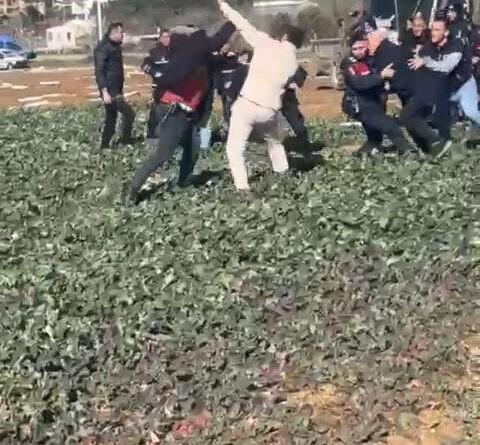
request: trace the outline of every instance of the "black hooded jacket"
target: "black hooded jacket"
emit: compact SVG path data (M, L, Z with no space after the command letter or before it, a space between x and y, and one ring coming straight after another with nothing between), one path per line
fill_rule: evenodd
M121 44L113 42L107 35L98 44L94 51L95 74L96 82L100 92L106 88L108 92L112 97L123 93L124 81L124 70Z
M464 17L463 0L450 0L448 8L452 8L456 11L457 17L455 21L449 23L450 39L460 39L464 45L468 45L470 37L470 31L469 26L467 22Z
M449 24L450 38L456 38L462 40L462 43L466 45L469 44L470 38L470 30L466 21L462 19L458 19L453 22Z

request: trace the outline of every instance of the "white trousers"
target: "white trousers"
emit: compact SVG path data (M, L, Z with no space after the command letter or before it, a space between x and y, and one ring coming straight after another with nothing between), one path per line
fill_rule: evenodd
M279 173L283 173L287 171L289 167L287 158L283 144L283 142L288 132L282 122L283 117L281 113L272 109L261 107L240 96L233 105L227 143L227 153L229 164L236 189L249 190L248 176L244 156L247 143L252 131L266 141L268 149L268 154L272 163L273 170Z

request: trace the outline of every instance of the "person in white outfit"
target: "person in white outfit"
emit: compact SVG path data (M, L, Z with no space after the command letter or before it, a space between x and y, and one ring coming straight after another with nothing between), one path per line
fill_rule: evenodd
M277 40L258 30L253 26L239 13L223 0L218 0L219 7L224 17L234 24L243 37L253 48L253 55L248 74L239 96L232 107L229 133L227 143L227 155L235 186L239 190L250 190L244 156L247 142L253 129L264 137L268 146L268 152L274 171L280 173L286 172L289 168L283 142L287 132L281 125L282 119L282 96L288 81L297 71L298 65L296 54L296 50L302 46L305 33L300 29L290 25L286 26L283 35Z

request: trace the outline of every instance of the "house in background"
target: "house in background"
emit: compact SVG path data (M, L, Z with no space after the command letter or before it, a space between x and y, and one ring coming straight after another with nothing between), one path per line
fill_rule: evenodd
M0 16L7 18L12 18L10 17L18 16L20 12L20 8L19 1L17 0L0 0Z
M93 11L94 15L96 12L96 0L53 0L53 7L57 10L62 12L64 18L72 18L83 19L88 20ZM109 3L109 0L99 0L102 5Z
M82 49L89 45L94 31L93 27L90 21L75 19L66 22L62 25L53 27L47 29L46 33L47 47L48 51L69 51Z
M274 15L279 13L283 13L295 15L299 7L308 2L308 0L263 0L259 1L254 1L253 3L254 13L261 15Z

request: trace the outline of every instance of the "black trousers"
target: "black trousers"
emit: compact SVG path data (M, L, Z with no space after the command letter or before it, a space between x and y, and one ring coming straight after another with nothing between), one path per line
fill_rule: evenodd
M132 131L135 118L135 113L131 107L122 96L116 96L110 104L104 104L105 108L105 122L101 142L101 146L105 148L109 147L115 132L118 115L120 113L122 117L121 142L126 142L130 140L132 136Z
M362 100L359 105L359 110L357 113L346 110L347 114L361 123L365 131L367 138L367 142L370 147L378 147L381 145L384 135L387 135L390 140L398 151L402 153L410 151L411 147L409 143L403 134L396 120L386 114L385 108L383 102L368 101Z
M446 140L451 139L451 131L452 123L456 122L453 118L452 113L453 109L452 104L449 99L449 97L445 97L440 99L437 103L435 107L432 123L433 127L436 128L441 139Z
M157 125L156 110L155 112L156 104L152 102L149 113L147 124L147 139L154 139L155 137L155 132Z
M178 182L179 185L184 185L186 181L193 171L196 159L193 150L193 140L192 142L194 124L191 116L177 107L163 104L157 104L155 108L155 116L158 123L155 133L155 137L158 138L158 145L151 155L142 163L136 171L129 187L129 198L135 201L143 185L150 176L160 167L172 158L176 149L180 145L183 149L183 155L180 164L180 170Z
M294 101L290 100L284 100L282 104L282 113L298 138L303 140L308 141L308 131L305 124L305 119L299 108L299 104L297 100Z
M421 96L415 96L411 98L401 114L400 119L416 144L423 150L428 152L433 144L441 142L442 138L436 133L429 123L429 119L432 115L435 109L435 104L428 100L423 99ZM445 117L445 113L442 112L437 115L437 119L441 119L439 124L437 121L437 125L441 126L445 125L441 122Z
M222 103L222 107L224 123L224 128L228 131L231 115L231 109L235 99L232 98L225 94L222 94L221 97Z

